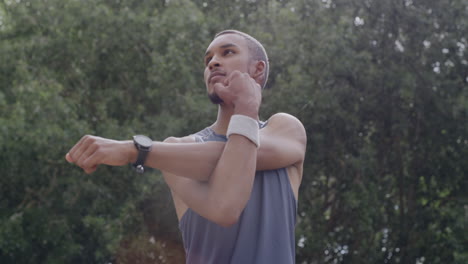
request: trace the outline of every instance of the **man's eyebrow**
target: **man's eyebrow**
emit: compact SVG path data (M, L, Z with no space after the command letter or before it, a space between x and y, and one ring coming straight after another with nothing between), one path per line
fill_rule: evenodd
M228 43L226 44L225 44L219 47L222 49L224 49L232 47L236 47L238 46L232 43ZM211 50L210 50L206 51L206 52L204 56L205 58L210 52L211 54Z

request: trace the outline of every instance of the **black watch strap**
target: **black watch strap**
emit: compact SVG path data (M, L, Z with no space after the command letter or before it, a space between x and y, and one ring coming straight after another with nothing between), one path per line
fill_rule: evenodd
M136 162L133 165L137 172L142 173L144 172L144 165L148 154L151 150L152 145L152 141L150 138L143 135L137 135L133 137L134 144L138 151L138 154Z
M144 172L144 163L145 163L148 152L149 151L145 151L139 150L137 160L133 165L137 172L142 173Z

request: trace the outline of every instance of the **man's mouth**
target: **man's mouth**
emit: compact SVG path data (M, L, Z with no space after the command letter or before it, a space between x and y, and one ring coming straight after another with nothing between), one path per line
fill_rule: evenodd
M211 83L218 80L218 81L226 76L227 75L223 72L219 71L215 71L211 73L209 77L208 82Z

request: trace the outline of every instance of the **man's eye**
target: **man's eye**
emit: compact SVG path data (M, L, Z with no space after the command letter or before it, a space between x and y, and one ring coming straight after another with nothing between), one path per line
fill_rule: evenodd
M234 50L228 49L224 51L224 55L233 54L236 52L232 51Z
M207 64L211 61L212 57L207 57L205 60L205 65L209 65Z

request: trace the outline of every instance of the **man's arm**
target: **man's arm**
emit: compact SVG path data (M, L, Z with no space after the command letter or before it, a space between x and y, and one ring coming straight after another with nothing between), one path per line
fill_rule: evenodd
M289 166L303 160L305 151L306 141L306 132L301 122L293 116L285 113L279 113L272 116L268 121L268 125L264 128L260 130L260 146L257 153L257 163L256 170L270 170L282 168ZM193 140L177 140L177 138L170 138L164 141L173 143L165 146L148 157L148 166L185 177L202 181L208 181L224 149L225 143L219 142L215 142L193 143ZM159 149L156 144L154 149Z
M188 184L183 186L186 195L182 200L190 200L190 207L207 218L223 226L229 226L237 222L250 197L255 175L257 151L258 133L258 128L256 120L261 100L261 87L248 74L235 71L230 74L223 84L217 82L214 87L215 91L223 101L223 107L227 109L232 107L234 115L244 115L243 119L230 119L228 131L235 131L242 134L232 134L228 136L228 140L216 165L207 182L193 181L194 185ZM245 127L253 124L249 131L236 131L240 126ZM170 176L165 173L165 177Z
M266 128L260 130L260 136L261 146L259 149L257 157L257 170L269 170L283 168L302 162L305 157L305 151L307 140L306 132L301 122L294 116L284 113L278 113L269 118Z
M176 141L180 143L154 142L152 149L147 158L145 165L157 169L201 181L208 181L225 148L224 142L184 143ZM306 138L304 129L300 121L290 115L282 113L274 115L270 118L266 127L260 130L260 146L258 150L256 170L266 170L282 168L300 160L303 156ZM99 164L122 166L136 161L137 151L132 141L117 141L88 135L83 137L70 151L67 155L67 161L75 163L84 169L86 173L93 173Z
M223 143L211 142L200 144L170 144L159 142L155 142L152 149L147 158L146 165L155 168L175 174L200 180L207 180L218 163L220 158L226 147ZM91 136L84 136L69 152L66 157L69 162L73 162L84 169L87 174L95 171L98 165L102 164L120 166L135 162L137 158L137 151L132 141L117 141ZM233 71L223 84L216 82L215 87L218 94L224 101L227 108L232 107L234 114L241 114L255 119L258 115L258 110L261 100L261 87L247 74ZM260 169L273 168L274 164L281 166L283 162L289 163L287 159L291 159L287 153L273 163L270 158L262 160ZM261 150L266 156L278 151L268 140L275 141L281 141L283 137L279 136L278 138L268 139ZM285 128L271 124L272 128L261 129L260 142L261 147L265 131L267 135L271 130L288 132L288 123ZM256 155L252 160L256 161Z
M155 151L149 155L147 165L173 174L201 181L208 181L225 148L225 143L219 142L212 142L196 143L192 140L177 140L177 138L168 138L163 144L155 143L153 148ZM302 124L298 119L291 115L283 113L279 113L272 116L268 121L268 125L264 128L260 130L260 146L257 153L256 159L257 161L256 170L270 170L282 168L292 165L303 160L307 141L305 130ZM173 144L166 144L169 142Z
M180 219L188 207L204 217L223 226L228 226L233 223L235 223L247 201L236 199L250 196L251 186L248 190L242 190L244 193L235 190L242 185L236 185L232 186L230 182L222 180L222 174L218 174L214 171L210 176L209 181L201 182L165 171L163 171L164 178L171 189L178 217ZM292 116L285 114L276 114L270 118L269 122L262 135L261 146L257 153L257 162L263 161L263 164L257 164L257 168L270 169L298 166L302 172L302 163L304 159L306 142L306 135L303 127L299 120ZM176 144L189 144L194 142L194 138L190 136L182 138L168 138L165 142ZM228 201L222 191L218 193L211 193L209 192L221 185L221 190L227 188L233 191L234 196ZM300 182L300 178L297 178L295 186L292 181L293 189L298 189ZM240 178L232 179L239 182L247 180L250 184L250 178L244 179ZM222 208L217 202L221 200L224 201ZM216 179L221 179L216 186L214 183ZM247 184L245 188L250 187Z
M153 146L153 150L149 155L147 165L157 168L169 174L195 178L207 182L195 181L191 180L185 187L197 185L192 191L187 188L174 188L175 191L184 195L183 200L204 216L222 225L229 225L236 221L248 201L252 187L257 163L257 149L255 144L244 136L234 134L229 137L227 144L212 142L200 144L173 144L157 142ZM302 125L297 119L283 114L271 119L269 125L270 129L265 128L260 137L265 139L265 149L260 156L262 163L261 169L285 167L302 161L305 144L305 136ZM90 136L85 136L73 147L66 157L68 161L74 162L88 173L93 172L99 164L116 165L123 165L136 160L137 152L131 141L116 141ZM257 118L260 99L260 87L245 73L233 72L225 85L219 84L216 89L221 98L231 104L234 109L234 113Z
M164 178L171 189L178 214L180 216L180 204L177 204L179 198L184 204L204 217L222 226L229 226L235 223L248 201L253 184L255 172L255 163L256 147L250 140L238 135L232 135L229 139L216 167L212 173L209 181L199 181L176 175L163 170ZM187 138L171 138L165 141L177 144L183 142L187 142ZM248 153L245 149L249 149Z

